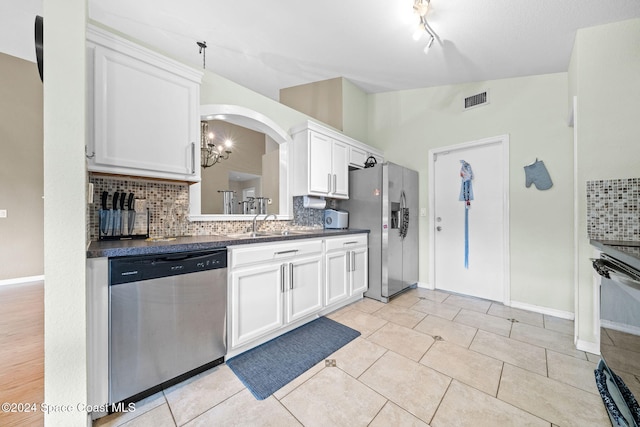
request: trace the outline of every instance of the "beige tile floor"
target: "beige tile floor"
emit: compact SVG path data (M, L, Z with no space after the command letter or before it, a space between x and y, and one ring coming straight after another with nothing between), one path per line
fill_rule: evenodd
M566 320L507 307L500 304L439 291L411 289L386 305L368 298L332 313L330 318L360 331L362 335L329 357L336 360L336 367L326 367L323 361L263 401L256 400L226 365L222 365L139 402L135 413L113 414L97 421L93 426L189 426L462 426L611 426L595 386L593 372L599 357L575 350L573 343L573 322Z

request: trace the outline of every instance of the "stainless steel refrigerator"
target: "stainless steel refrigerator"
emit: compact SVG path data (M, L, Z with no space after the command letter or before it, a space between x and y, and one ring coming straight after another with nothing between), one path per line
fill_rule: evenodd
M368 168L350 171L349 180L349 200L339 201L339 207L349 212L349 228L369 229L369 287L365 296L385 302L408 287L417 283L418 279L418 172L387 162Z

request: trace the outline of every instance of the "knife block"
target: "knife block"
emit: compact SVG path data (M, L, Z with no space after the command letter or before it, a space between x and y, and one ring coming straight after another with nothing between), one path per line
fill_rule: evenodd
M150 213L149 208L146 208L146 215L135 214L135 222L130 235L129 232L129 222L131 217L129 210L119 210L109 209L107 210L99 209L99 241L117 240L144 239L149 238L150 232ZM147 233L141 233L144 229Z

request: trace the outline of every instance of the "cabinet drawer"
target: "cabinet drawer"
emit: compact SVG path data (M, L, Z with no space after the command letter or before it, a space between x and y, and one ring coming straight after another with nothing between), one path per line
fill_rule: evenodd
M363 246L367 246L367 234L355 234L342 237L330 238L326 239L326 251L328 252L334 250L347 250L354 247Z
M276 243L254 244L245 248L234 248L230 250L230 265L232 268L257 263L277 260L281 259L285 260L297 256L312 254L322 252L322 239L310 239L308 240L299 240L283 243Z

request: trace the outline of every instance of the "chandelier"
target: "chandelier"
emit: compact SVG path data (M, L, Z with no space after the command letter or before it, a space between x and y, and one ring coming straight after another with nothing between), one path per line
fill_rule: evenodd
M429 10L431 0L414 0L413 10L419 20L417 28L413 35L414 40L418 41L425 33L429 36L429 40L427 45L424 49L425 54L427 53L435 40L436 36L434 32L429 25L427 21L426 16Z
M215 137L214 133L209 131L209 124L205 121L201 121L201 164L202 168L210 167L223 160L227 160L232 152L231 150L232 142L230 139L226 139L223 143L216 146L214 142Z

